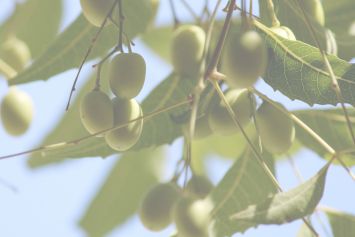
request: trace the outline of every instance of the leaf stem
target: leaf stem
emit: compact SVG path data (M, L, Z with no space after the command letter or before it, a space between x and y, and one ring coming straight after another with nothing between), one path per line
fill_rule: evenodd
M279 192L283 191L280 185L270 169L269 168L263 159L258 150L254 145L253 143L245 131L243 127L225 97L217 81L213 80L211 82L218 94L220 98L223 102L225 105L227 110L235 125L239 128L247 142L251 149L257 159L258 162L262 167L277 188Z

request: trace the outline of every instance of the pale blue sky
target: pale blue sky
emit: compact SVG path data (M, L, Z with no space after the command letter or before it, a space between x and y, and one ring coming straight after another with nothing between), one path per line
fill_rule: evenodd
M13 192L3 185L0 185L0 237L49 237L81 237L85 234L76 224L105 178L117 158L112 157L104 160L96 158L90 159L71 160L60 165L52 165L35 171L27 169L25 156L12 159L0 161L0 179L4 180L17 188L17 192ZM36 109L36 116L30 129L25 135L19 138L9 137L0 125L0 155L12 153L30 148L40 143L42 139L58 121L63 113L69 90L76 71L72 70L54 77L47 82L37 82L19 86L30 94L34 101ZM340 167L332 167L327 178L326 193L321 203L355 214L355 191L354 184L346 173ZM171 70L168 66L137 41L136 51L141 53L146 57L148 73L145 88L139 97L141 100L153 86ZM153 233L144 229L135 216L121 227L113 231L108 237L140 236L149 237L167 237L173 231L172 227L161 233ZM257 229L248 230L243 236L249 237L294 236L302 223L297 221L290 224L280 226L262 226ZM311 152L302 150L296 157L296 162L305 178L311 177L325 163ZM285 190L298 184L288 162L284 161L277 164L277 173ZM223 162L211 156L208 168L213 181L216 182L221 179L231 163L225 161ZM68 25L77 15L80 9L79 0L66 0L65 11L66 13L62 28ZM298 102L293 102L273 91L261 82L258 87L272 97L281 101L289 108L302 108L305 104ZM172 170L172 166L179 156L179 149L181 149L181 142L177 141L168 153L171 160L165 173L169 174ZM162 4L157 22L161 24L171 21L170 13L167 5L168 1L161 0ZM12 10L13 0L1 0L0 21L4 20ZM7 86L5 81L0 78L0 99L6 94ZM203 1L192 1L195 8ZM188 14L182 11L181 18L187 19ZM87 74L90 67L86 67L82 79Z

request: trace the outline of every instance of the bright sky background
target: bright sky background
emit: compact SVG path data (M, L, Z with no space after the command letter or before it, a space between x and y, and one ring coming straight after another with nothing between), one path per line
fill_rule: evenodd
M104 160L99 158L71 160L59 165L53 165L37 170L29 170L26 165L26 157L19 157L12 159L0 161L0 183L7 183L16 188L16 192L11 191L6 185L0 184L0 237L21 237L26 236L35 237L81 237L86 235L76 224L82 215L117 159L113 157ZM37 82L19 86L30 94L34 101L36 110L36 117L28 132L19 138L9 137L0 125L0 155L9 154L27 149L39 144L41 140L59 120L64 110L69 90L76 71L71 70L57 76L46 82ZM328 175L325 195L322 200L322 204L326 205L355 214L355 190L353 182L343 169L332 166ZM139 97L141 100L158 81L170 72L170 68L140 42L136 40L136 51L142 54L147 58L147 82L144 90ZM123 226L113 231L108 237L138 236L151 237L167 237L174 229L170 228L160 233L154 233L146 231L135 216ZM250 237L289 236L295 236L302 222L297 221L283 226L262 226L256 229L249 230L242 236ZM315 174L325 162L317 157L311 152L303 150L295 156L297 165L301 170L302 175L307 179ZM295 186L299 183L293 174L291 166L286 160L277 164L277 174L283 187L287 189ZM223 162L211 157L208 168L212 179L216 183L221 179L231 163ZM79 13L80 9L79 0L65 0L65 14L62 29L69 24ZM305 107L304 103L291 101L272 90L263 83L259 83L258 87L273 98L277 99L289 108L301 108ZM166 0L161 0L161 7L157 21L158 25L172 21ZM13 0L1 0L0 21L4 20L13 10ZM177 141L170 150L169 157L172 161L168 165L167 174L172 171L172 166L177 159L182 142ZM0 100L8 90L6 82L0 77ZM187 12L181 11L180 18L188 19ZM190 1L196 9L202 1ZM315 220L316 226L320 233L323 232ZM86 70L81 78L85 78ZM243 235L237 233L236 237Z

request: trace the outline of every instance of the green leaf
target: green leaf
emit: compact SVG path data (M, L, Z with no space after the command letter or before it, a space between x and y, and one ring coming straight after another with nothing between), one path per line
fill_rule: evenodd
M30 49L33 58L35 58L42 53L47 46L54 38L58 32L61 20L63 4L61 0L28 0L23 3L16 4L16 8L12 16L0 27L0 39L6 38L7 35L12 34L16 35L20 39L26 42Z
M80 15L50 46L31 66L14 78L10 80L9 84L19 84L39 80L48 80L50 77L75 67L78 67L83 59L94 36L99 28L93 26L85 19L83 15ZM125 0L124 4L125 24L125 31L130 38L132 38L138 34L143 32L148 25L152 12L151 6L149 1L141 0ZM99 57L103 55L117 43L117 28L112 24L104 28L93 49L88 59L91 59Z
M353 141L349 132L344 114L341 109L328 109L324 110L308 110L294 111L294 114L297 116L337 151L347 150L354 147ZM298 140L305 146L319 154L319 156L325 158L328 153L325 149L306 132L300 127L296 126L296 135ZM341 157L344 162L348 165L355 165L354 153L350 153ZM355 111L352 109L348 109L349 116L353 126L355 126Z
M176 108L170 112L164 112L159 114L148 120L144 120L143 131L140 140L131 150L138 150L150 147L157 147L161 145L170 143L182 134L181 127L172 120L171 116L180 115L188 110L187 104L181 108ZM98 156L105 157L115 153L106 143L103 138L92 137L79 143L64 146L57 149L52 149L47 151L33 154L29 162L31 167L36 167L59 161L65 158L71 158L94 157ZM143 114L146 115L159 109L166 108L180 102L187 101L188 96L194 85L193 80L180 78L172 74L158 85L142 103ZM78 99L74 102L70 110L58 126L43 142L46 145L61 142L73 140L89 135L81 124L79 114L79 106L80 98L88 91L93 88L94 82L92 78L81 94Z
M338 102L337 96L332 88L332 81L321 56L319 49L299 41L291 41L274 35L258 22L258 27L263 31L269 50L268 66L263 78L271 86L276 90L280 91L291 99L298 99L311 105L318 104L325 104L336 105ZM351 64L332 55L327 56L332 67L342 93L345 103L355 105L355 65Z
M151 30L142 35L142 39L144 43L163 59L168 62L172 61L171 60L170 53L170 44L172 36L173 30L172 26L169 26L165 27L155 28Z
M231 235L237 232L243 232L252 226L239 222L232 222L229 217L233 214L242 210L253 204L258 203L266 199L268 196L277 192L277 190L271 180L265 172L249 149L248 148L229 170L222 180L210 195L211 198L215 204L213 212L214 219L216 220L215 225L216 237L233 236ZM272 171L274 169L273 158L269 155L264 155L264 158Z
M323 168L313 177L306 182L289 191L274 194L267 197L266 199L259 203L250 205L245 209L230 216L232 223L251 227L260 225L261 224L283 224L306 216L312 214L319 202L323 194L326 176L329 165L328 164Z
M80 226L87 232L89 236L95 237L104 236L117 226L121 225L137 211L140 202L144 195L150 187L157 183L160 172L162 157L162 149L144 150L139 152L123 155L115 165L104 184L97 193L80 221Z
M354 20L355 9L352 5L352 0L343 0L339 1L325 0L324 3L324 7L326 19L326 27L324 27L310 17L310 23L315 33L321 48L325 50L331 50L331 48L326 45L330 40L327 36L327 26L336 34L336 40L338 47L338 53L339 57L344 59L349 60L355 56L355 47L354 38L349 35L350 34L339 33L340 27L344 31L349 29L349 23ZM311 32L308 28L304 18L303 13L297 1L277 0L278 1L273 1L276 9L277 16L282 25L289 27L294 33L297 39L313 46L318 46ZM271 26L271 19L268 12L267 1L263 1L259 0L261 20L266 25Z
M343 212L327 208L326 208L325 212L330 222L330 224L332 228L333 236L336 237L350 237L355 236L355 216L348 213Z

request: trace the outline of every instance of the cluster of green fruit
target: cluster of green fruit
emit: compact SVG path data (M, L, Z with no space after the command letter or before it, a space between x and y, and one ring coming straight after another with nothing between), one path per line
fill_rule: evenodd
M134 53L121 53L114 56L109 65L109 80L110 88L115 97L111 100L109 96L98 88L96 88L85 96L81 102L80 111L80 115L82 123L89 133L94 134L116 127L118 128L105 134L105 142L113 149L119 151L123 151L127 150L137 143L142 132L143 126L143 113L139 104L134 98L141 90L145 81L146 67L145 61L141 55Z
M226 49L222 70L226 75L226 82L230 87L225 94L226 100L231 107L240 125L244 127L250 122L256 109L256 103L254 95L249 92L247 88L253 86L259 77L263 74L266 69L267 63L267 50L263 40L259 33L253 30L249 30L241 34L232 32L229 37ZM194 25L182 25L175 31L172 42L172 61L175 72L183 77L192 77L198 75L201 70L201 61L204 53L205 34L202 28ZM266 149L274 153L283 153L289 149L294 139L294 126L289 117L269 103L264 102L256 111L256 120L261 139ZM240 129L230 115L225 104L222 100L218 103L213 105L202 115L197 117L194 135L194 139L200 139L208 136L212 133L222 135L230 135L240 131ZM295 40L295 36L289 28L282 26L271 28L271 31L280 36L291 40ZM188 125L185 124L183 129L186 130ZM280 104L280 109L285 110Z
M213 204L207 197L213 187L212 183L204 176L192 176L192 177L187 184L185 189L181 189L177 184L172 182L159 184L150 189L142 201L138 212L141 221L146 228L153 231L161 231L174 222L177 230L177 236L186 237L208 237L212 235L212 230L213 222L210 215L213 208Z
M17 136L21 135L25 133L29 127L33 118L34 108L32 100L30 96L26 93L22 91L15 87L11 87L1 102L0 108L1 120L3 125L5 129L10 135ZM6 64L10 69L16 73L13 76L24 69L31 59L31 54L29 49L26 43L14 36L9 36L1 46L0 49L0 57L2 61L6 63ZM6 78L9 80L12 78Z

